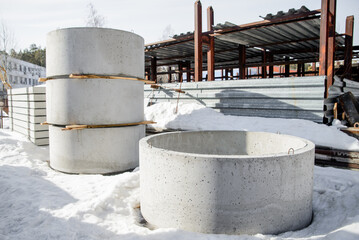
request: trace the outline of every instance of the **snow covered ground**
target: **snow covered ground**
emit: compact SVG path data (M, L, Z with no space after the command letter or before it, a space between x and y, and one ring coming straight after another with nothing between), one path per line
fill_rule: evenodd
M286 134L301 137L310 140L319 146L324 146L344 150L359 151L359 141L338 130L339 127L344 127L338 120L333 127L322 124L318 124L308 120L292 119L267 118L253 117L244 117L224 115L212 109L199 104L186 104L181 102L177 105L169 102L164 102L155 104L149 107L145 108L145 119L157 122L157 124L148 126L160 130L165 129L188 130L238 130L264 132L268 132Z
M123 239L127 240L142 239L174 240L181 239L207 240L223 239L227 240L278 239L359 239L359 171L346 170L330 168L315 167L314 176L314 191L313 195L314 217L312 224L306 228L295 232L288 232L278 235L231 236L227 235L213 235L187 232L176 229L149 229L142 223L139 211L140 200L139 195L139 170L111 176L93 175L73 175L56 172L48 167L49 153L48 147L37 147L22 136L13 132L8 129L0 130L0 239L114 239ZM262 131L272 131L291 134L299 133L321 145L330 146L336 141L343 142L340 148L349 149L358 149L358 141L341 134L335 127L324 127L307 121L232 117L215 113L210 109L206 109L198 106L180 105L178 110L180 114L174 114L175 106L171 105L160 107L155 105L146 109L146 116L158 122L157 128L163 127L187 129L242 129Z

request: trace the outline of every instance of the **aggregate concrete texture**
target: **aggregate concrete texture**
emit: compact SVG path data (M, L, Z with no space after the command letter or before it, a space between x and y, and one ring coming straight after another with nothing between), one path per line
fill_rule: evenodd
M94 79L70 79L69 74L83 74L104 75L144 78L144 42L143 38L135 34L121 30L98 28L68 28L50 32L47 36L47 49L46 53L47 77L55 78L46 82L46 93L47 121L54 126L49 127L50 161L51 167L57 170L70 173L93 173L98 174L120 172L134 168L138 166L138 142L145 134L145 125L112 128L111 127L64 131L60 129L66 125L80 124L91 125L103 125L140 122L144 120L143 91L143 82L126 79L107 79L103 77Z
M118 172L122 172L137 167L139 159L139 140L145 136L145 125L111 128L100 128L76 130L62 131L60 126L49 126L50 152L50 166L55 169L63 172L72 173L89 173L102 174Z
M198 132L178 132L155 135L144 138L140 141L140 188L141 211L144 218L152 225L156 227L168 227L197 232L223 234L276 234L287 231L291 231L303 228L310 224L312 217L312 203L314 152L314 144L307 140L286 135L258 132L226 131L202 131Z
M144 120L144 98L143 83L139 81L127 80L99 79L57 79L48 81L47 80L46 87L47 122L60 125L79 124L93 125L114 124L140 122Z
M115 75L142 78L144 77L144 41L142 37L133 33L120 30L101 28L70 28L55 30L47 34L46 65L46 73L47 77L62 76L73 74Z

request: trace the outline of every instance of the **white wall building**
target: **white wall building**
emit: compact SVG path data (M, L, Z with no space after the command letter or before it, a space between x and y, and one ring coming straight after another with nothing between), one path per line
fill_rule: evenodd
M38 78L46 76L46 68L24 61L7 56L5 61L4 55L0 56L2 66L7 65L6 69L7 71L8 80L12 88L16 88L33 86L43 84L38 82Z

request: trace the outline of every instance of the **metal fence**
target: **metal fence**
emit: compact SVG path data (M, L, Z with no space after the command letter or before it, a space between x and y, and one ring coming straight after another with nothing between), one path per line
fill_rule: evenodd
M252 116L278 118L291 118L311 120L317 122L322 122L324 115L323 106L324 102L325 80L325 76L311 76L309 77L298 77L284 78L262 79L221 81L209 82L198 82L182 83L158 84L159 88L155 89L149 85L145 85L145 98L149 98L150 103L165 102L163 101L175 102L179 101L188 103L195 102L210 107L227 115ZM182 89L185 93L176 92L174 89Z

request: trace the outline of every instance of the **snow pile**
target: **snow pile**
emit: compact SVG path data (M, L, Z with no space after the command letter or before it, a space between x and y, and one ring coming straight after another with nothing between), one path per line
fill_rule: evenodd
M57 172L49 168L47 162L49 158L49 152L48 147L37 147L22 136L7 129L0 129L0 239L8 240L13 239L22 239L26 240L35 239L81 239L92 240L113 239L136 240L140 239L147 240L189 239L194 240L210 240L221 239L225 240L292 239L359 239L359 171L343 170L339 169L315 167L314 176L314 191L313 198L314 216L312 224L306 228L295 232L287 232L276 236L259 234L252 236L243 235L239 236L201 234L182 231L177 229L165 229L161 228L153 230L146 227L140 215L139 182L140 172L137 168L135 171L111 176L93 175L73 175ZM168 106L167 112L151 111L156 116L160 126L188 128L193 129L197 126L207 129L224 126L228 129L235 129L244 124L235 122L249 122L257 126L265 123L264 119L250 119L224 116L202 107L186 105L179 105L180 114L173 114L174 106ZM327 138L324 132L316 138ZM161 122L160 116L168 116ZM269 120L274 123L279 125L276 120ZM179 115L185 121L180 122ZM251 124L245 128L252 129ZM289 129L290 123L284 126ZM147 116L151 115L147 108ZM270 123L266 126L270 130ZM293 124L293 128L299 127ZM306 121L302 123L309 125Z
M249 117L235 116L225 115L214 110L198 104L193 104L179 103L177 109L176 104L168 102L157 103L149 107L145 108L145 118L158 123L149 126L158 130L166 129L187 130L238 130L251 131L268 132L286 134L300 137L313 141L316 145L340 149L354 151L359 151L359 141L338 130L339 127L343 127L338 123L333 126L329 126L322 124L318 124L308 120L292 119ZM176 109L178 110L176 114Z

